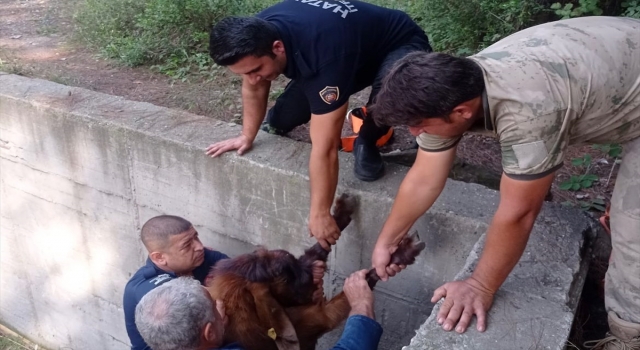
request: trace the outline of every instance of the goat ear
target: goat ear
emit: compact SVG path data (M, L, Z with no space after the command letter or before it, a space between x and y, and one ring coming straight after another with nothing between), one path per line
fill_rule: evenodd
M261 324L266 326L265 333L275 341L279 350L301 350L295 329L284 309L272 296L270 292L267 284L261 283L251 283L248 288L254 299L258 318Z

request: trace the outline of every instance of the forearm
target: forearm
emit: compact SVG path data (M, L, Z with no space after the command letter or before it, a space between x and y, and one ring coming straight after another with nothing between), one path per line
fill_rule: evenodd
M383 227L376 246L392 247L397 245L407 233L416 220L432 206L444 188L451 167L455 159L456 149L455 147L445 151L432 153L419 150L415 161L402 182L388 218Z
M338 152L337 148L330 148L321 149L318 147L312 147L309 164L311 201L310 212L310 216L316 216L329 215L337 185L338 175Z
M502 213L500 208L499 208L487 232L485 246L477 267L471 277L480 283L490 292L495 293L506 279L521 257L528 241L529 236L537 215L537 211L532 211L523 216L517 217L510 217Z
M242 134L244 135L252 141L254 140L259 130L261 124L265 117L269 91L270 87L270 82L265 80L255 85L251 85L245 80L243 80L242 90L243 112L243 119Z

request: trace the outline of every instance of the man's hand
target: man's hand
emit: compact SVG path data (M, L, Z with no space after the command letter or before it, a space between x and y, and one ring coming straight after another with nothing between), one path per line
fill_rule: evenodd
M348 300L351 307L350 315L363 315L373 319L374 317L373 305L374 299L373 294L367 283L365 277L368 270L362 270L355 272L345 280L343 290Z
M324 299L323 278L324 274L326 270L326 263L322 261L318 260L313 262L312 271L313 278L313 282L317 289L314 291L312 299L315 304L321 303Z
M445 331L449 331L455 328L456 332L463 333L467 328L474 314L477 318L477 331L484 332L486 328L486 314L492 304L494 297L494 293L485 287L478 281L473 278L469 278L462 281L449 282L436 289L431 300L434 303L444 297L445 299L437 315L437 321Z
M315 237L318 242L325 250L330 251L331 249L331 245L335 245L341 234L341 233L335 221L331 215L327 214L326 215L316 216L311 216L309 219L309 228L310 236Z
M387 281L389 277L393 277L394 276L403 269L406 268L406 265L389 264L391 259L391 255L397 250L398 246L384 243L379 240L376 244L373 252L372 259L372 265L376 270L377 275L381 278L382 281Z
M240 136L223 141L212 144L206 148L206 154L212 157L216 157L228 151L237 150L238 155L242 155L252 147L253 141L249 138L242 133Z

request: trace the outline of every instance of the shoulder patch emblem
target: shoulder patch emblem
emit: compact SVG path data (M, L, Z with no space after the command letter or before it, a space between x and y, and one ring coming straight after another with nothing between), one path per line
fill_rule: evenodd
M337 87L327 86L319 92L319 94L321 98L325 103L330 104L331 104L339 99L339 88Z

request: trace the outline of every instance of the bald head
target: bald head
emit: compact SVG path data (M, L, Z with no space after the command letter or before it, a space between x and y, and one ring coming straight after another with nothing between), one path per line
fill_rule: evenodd
M167 215L161 215L149 219L143 226L141 230L141 240L149 252L164 248L168 245L170 236L179 234L187 231L193 226L190 222L183 218L177 216Z

